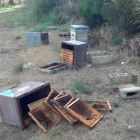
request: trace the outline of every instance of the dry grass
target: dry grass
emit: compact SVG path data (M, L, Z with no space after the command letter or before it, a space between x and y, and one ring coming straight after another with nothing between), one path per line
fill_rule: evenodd
M57 53L53 51L51 47L43 46L39 47L31 47L29 48L25 51L20 53L20 57L23 61L25 64L29 62L33 63L38 66L46 65L47 64L53 62L59 62L60 58L60 55Z

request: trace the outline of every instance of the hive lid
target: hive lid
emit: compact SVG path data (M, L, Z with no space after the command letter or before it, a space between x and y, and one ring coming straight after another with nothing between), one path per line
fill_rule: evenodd
M71 40L69 41L63 41L63 43L74 45L84 45L88 43L84 42L75 40Z
M89 27L84 25L72 25L71 24L70 29L79 30L89 30Z
M18 97L25 94L30 92L42 86L46 85L46 83L38 82L29 81L13 88L7 90L0 93L0 95L10 97Z

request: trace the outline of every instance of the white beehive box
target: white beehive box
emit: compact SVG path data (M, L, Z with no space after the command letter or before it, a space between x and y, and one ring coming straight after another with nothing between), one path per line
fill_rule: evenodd
M70 28L71 40L75 40L84 42L88 43L88 40L89 36L88 38L89 34L89 27L84 25L71 25Z

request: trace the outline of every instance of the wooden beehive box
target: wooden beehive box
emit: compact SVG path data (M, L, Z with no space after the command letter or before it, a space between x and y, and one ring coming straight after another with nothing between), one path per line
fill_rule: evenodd
M86 43L79 41L63 41L61 45L61 62L70 65L70 67L74 68L78 68L83 67L86 63L86 57L87 47L87 43Z
M34 82L30 81L26 83L25 83L10 89L2 92L0 94L0 107L2 115L2 120L3 122L17 126L22 130L23 128L27 127L32 120L31 119L28 115L29 110L28 105L29 104L33 102L37 101L43 98L47 97L51 89L50 87L50 83L49 82L45 83L39 82Z
M89 33L89 27L84 25L71 25L70 28L71 40L75 40L84 42L88 43Z

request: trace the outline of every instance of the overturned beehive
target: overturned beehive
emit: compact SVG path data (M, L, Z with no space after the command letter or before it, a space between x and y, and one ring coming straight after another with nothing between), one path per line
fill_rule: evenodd
M2 120L3 122L17 126L21 129L22 129L28 126L32 120L28 115L27 113L29 112L28 104L32 103L33 102L37 101L43 98L47 97L50 92L51 88L50 87L50 83L35 82L29 81L29 82L21 84L21 85L15 87L8 90L4 91L0 93L0 104L2 116Z

